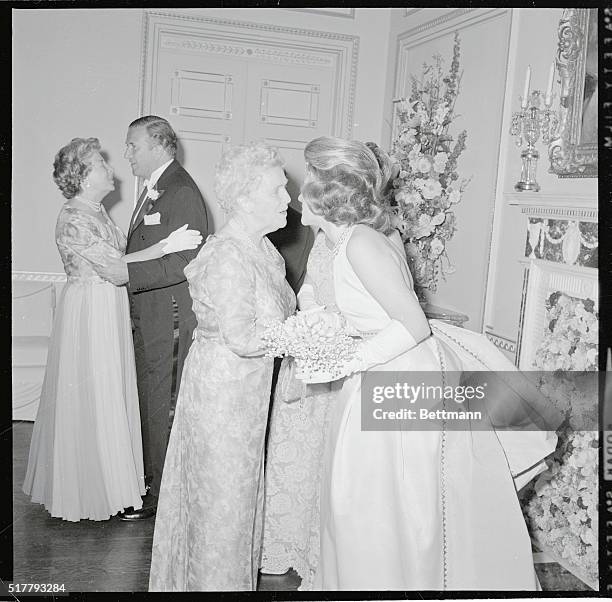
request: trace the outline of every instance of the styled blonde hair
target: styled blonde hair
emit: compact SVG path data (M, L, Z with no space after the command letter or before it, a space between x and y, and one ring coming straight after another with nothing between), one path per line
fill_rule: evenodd
M278 150L262 142L252 142L248 144L232 146L226 149L215 167L215 181L214 188L219 206L227 213L233 211L240 202L249 196L252 191L259 185L264 170L277 166L281 167L285 164Z
M386 234L392 231L390 214L385 196L391 168L386 165L385 152L378 149L384 165L379 164L377 157L367 145L361 142L332 137L321 137L309 142L304 152L307 165L306 175L301 191L302 196L312 212L337 225L366 224L378 231Z

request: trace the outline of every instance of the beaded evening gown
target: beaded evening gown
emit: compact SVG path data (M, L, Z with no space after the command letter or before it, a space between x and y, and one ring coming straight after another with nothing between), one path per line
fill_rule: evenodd
M267 450L263 548L261 570L265 573L282 574L292 567L302 579L300 589L311 589L319 553L319 494L324 444L329 418L329 411L341 383L335 382L304 386L299 399L287 404L281 397L278 384L273 404ZM327 311L337 311L334 298L332 268L332 255L326 244L324 232L319 232L309 255L307 273L313 285L316 304L325 306ZM292 378L290 358L285 358L281 366L278 383ZM293 387L298 390L303 386L297 380Z
M117 287L98 276L93 266L102 265L111 257L121 257L125 249L125 237L110 219L103 206L98 218L76 208L64 206L59 214L56 227L56 242L68 277L58 304L49 346L47 366L31 442L27 471L23 489L36 502L44 504L51 516L73 521L83 519L104 520L129 506L142 507L141 495L145 494L139 409L128 299L125 287Z
M226 232L209 237L198 255L185 269L198 325L184 367L163 473L155 526L149 587L150 591L207 591L252 590L256 589L261 547L264 480L264 446L274 359L264 356L250 357L243 355L257 345L259 326L270 320L283 320L295 311L295 296L285 279L284 260L265 237L266 253L256 249L243 234Z
M338 590L534 590L539 587L533 565L530 539L519 504L513 475L528 470L554 450L557 437L544 433L512 433L518 437L505 438L506 448L494 430L478 431L366 431L361 428L361 373L346 378L333 406L325 451L321 491L321 551L313 589ZM475 364L487 366L487 355L503 355L480 335L432 321L433 335L406 352L372 369L378 371L449 373ZM346 256L346 246L354 228L367 226L353 226L337 249L333 264L336 305L352 327L363 333L376 333L389 324L391 318L360 282ZM398 247L392 258L405 266L405 257ZM504 363L497 356L491 361L498 366Z

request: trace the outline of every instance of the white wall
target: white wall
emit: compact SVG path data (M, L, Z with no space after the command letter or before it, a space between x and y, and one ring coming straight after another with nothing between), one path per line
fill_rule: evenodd
M448 73L453 54L454 33L458 31L460 42L460 67L462 78L455 108L456 117L449 129L449 135L455 139L463 129L467 131L466 148L459 158L457 171L461 179L470 179L460 203L452 208L456 218L457 231L445 247L455 272L448 271L446 279L441 278L436 292L427 291L427 299L436 306L468 316L466 327L478 331L482 329L497 174L497 166L501 132L501 108L504 99L511 13L510 9L393 9L390 41L391 47L387 70L385 112L389 122L393 116L392 98L410 96L410 76L421 77L423 63L433 64L436 53L444 59L443 74ZM389 147L391 131L387 129L385 142Z
M52 162L58 149L75 136L99 138L116 173L118 189L105 202L116 222L125 230L129 222L133 204L134 179L123 155L126 126L139 115L139 87L142 40L141 26L143 11L139 9L49 9L47 10L13 10L13 202L12 214L13 236L13 271L62 272L61 262L54 242L54 226L63 198L52 180ZM216 17L343 33L360 37L354 128L354 138L380 141L383 124L384 84L389 25L389 9L357 8L353 18L290 9L156 9L156 11Z
M131 216L133 180L129 166L122 156L127 125L138 116L138 87L139 83L141 10L13 10L13 131L12 250L14 270L51 272L63 272L54 240L54 227L58 212L64 200L52 179L52 166L55 153L74 137L98 136L116 172L118 190L106 200L107 207L112 206L111 215L123 229Z

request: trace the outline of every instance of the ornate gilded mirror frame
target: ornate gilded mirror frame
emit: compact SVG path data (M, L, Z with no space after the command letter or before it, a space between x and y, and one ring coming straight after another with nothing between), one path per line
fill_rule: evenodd
M597 177L598 167L597 144L597 103L598 99L597 88L597 9L565 9L559 24L557 57L556 62L561 84L560 93L559 122L558 136L549 144L550 172L555 173L560 177Z

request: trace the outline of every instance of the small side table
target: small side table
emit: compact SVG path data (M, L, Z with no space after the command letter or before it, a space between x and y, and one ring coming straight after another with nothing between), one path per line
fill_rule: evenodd
M428 319L435 319L446 322L454 326L463 327L464 324L470 317L461 313L434 305L428 302L422 302L421 306L425 314Z

